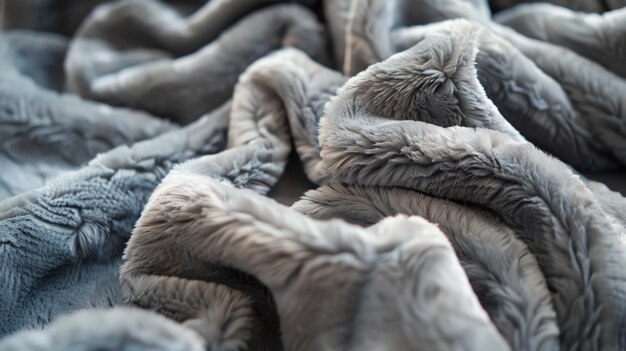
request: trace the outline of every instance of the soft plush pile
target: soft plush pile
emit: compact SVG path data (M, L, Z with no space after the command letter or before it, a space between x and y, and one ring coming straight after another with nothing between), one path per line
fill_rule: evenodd
M626 197L626 132L626 1L554 0L550 3L514 0L209 0L6 0L0 5L0 196L0 350L268 350L626 350ZM614 179L607 185L591 179Z

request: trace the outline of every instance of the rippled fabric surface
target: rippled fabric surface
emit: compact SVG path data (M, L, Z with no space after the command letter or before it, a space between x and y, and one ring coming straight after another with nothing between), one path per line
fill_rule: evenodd
M348 0L124 0L112 1L4 0L0 14L0 246L0 350L599 350L626 349L626 117L626 3L619 1Z

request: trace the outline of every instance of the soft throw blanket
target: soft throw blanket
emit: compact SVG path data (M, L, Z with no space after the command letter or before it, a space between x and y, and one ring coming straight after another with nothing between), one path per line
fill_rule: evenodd
M626 161L626 88L622 63L626 52L626 28L618 0L579 8L576 1L519 5L491 15L491 10L509 7L513 2L470 0L373 0L301 1L297 4L266 0L157 1L153 0L91 1L73 9L48 0L49 17L37 1L10 3L2 14L4 28L21 28L0 34L0 274L5 285L0 290L0 350L393 350L472 349L489 350L626 349L626 198L577 172L617 170L623 180ZM319 185L290 206L272 201L280 182L293 176L294 158L308 178L290 181ZM575 10L606 12L600 16ZM49 21L33 23L40 15Z

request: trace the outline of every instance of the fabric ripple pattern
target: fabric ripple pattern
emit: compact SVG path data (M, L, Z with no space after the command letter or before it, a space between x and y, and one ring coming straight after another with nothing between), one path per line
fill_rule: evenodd
M294 350L626 350L626 198L616 190L626 183L626 5L625 1L421 0L88 0L7 0L0 15L0 187L0 350ZM590 179L596 172L612 172L622 183L603 184Z

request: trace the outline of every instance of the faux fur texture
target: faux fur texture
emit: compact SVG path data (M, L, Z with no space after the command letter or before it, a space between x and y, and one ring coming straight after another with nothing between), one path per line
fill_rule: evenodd
M35 252L46 252L47 261L39 263L39 256L21 255L22 250L8 250L4 255L7 261L2 271L11 282L12 289L2 292L8 302L2 332L6 333L20 327L46 324L59 313L70 311L88 304L107 306L119 303L119 294L113 280L100 287L93 285L94 275L104 280L114 276L119 263L119 251L128 237L133 224L152 190L172 166L181 161L219 150L225 143L225 128L230 123L228 142L230 157L214 162L192 161L189 166L205 174L212 174L239 187L249 187L265 194L281 175L291 148L287 120L291 121L291 134L300 137L297 148L313 179L318 179L319 169L315 127L331 91L343 82L343 78L311 61L305 54L291 49L286 49L254 64L241 78L230 110L230 104L184 128L128 148L119 148L97 158L81 171L65 175L45 188L11 199L0 205L3 229L1 233L7 238L8 249L28 245ZM57 271L59 266L77 260L85 263L75 269L69 271L88 285L66 302L53 290L49 292L39 285L34 292L35 281ZM61 275L56 283L71 291L79 286L79 282ZM92 260L107 262L106 269L89 271ZM33 276L26 276L26 272L39 266L42 270ZM53 300L57 307L50 312L45 312ZM48 303L42 303L39 293L48 297ZM280 63L282 75L274 75ZM35 235L36 242L23 236ZM49 289L60 289L52 283ZM74 219L65 217L73 214Z
M125 263L121 278L127 300L144 307L161 310L181 321L190 321L203 325L202 330L216 330L209 323L224 320L238 323L221 325L222 335L206 335L210 347L227 350L248 349L246 342L251 339L254 317L243 317L245 304L228 308L210 305L168 308L177 297L191 289L203 289L198 293L208 295L205 301L230 301L208 297L218 293L211 273L213 265L229 267L255 277L272 295L280 321L281 338L286 350L343 350L347 349L374 350L391 347L395 350L412 350L418 344L427 349L508 349L507 345L492 325L478 303L447 240L436 227L420 218L395 217L380 222L369 231L337 221L317 222L249 191L237 191L208 177L190 173L183 167L168 176L155 192L135 230L125 254ZM237 305L238 296L232 294L230 305ZM188 277L191 271L193 279L181 282L180 275ZM250 344L266 349L256 338ZM206 322L202 316L219 314ZM192 296L184 301L198 301Z
M619 9L599 15L595 14L579 13L557 6L546 4L525 4L498 14L494 19L498 22L514 29L525 36L559 45L567 48L602 65L607 69L624 77L626 76L626 69L623 64L626 59L626 52L624 48L626 41L626 8Z
M599 155L594 159L585 159L581 162L609 162L610 158L603 161L588 133L578 126L572 111L565 111L557 107L567 99L559 94L560 88L549 79L535 67L533 63L522 55L512 55L515 49L503 39L499 38L482 26L463 20L453 20L430 25L397 30L396 44L403 47L408 42L417 44L379 64L358 75L343 87L344 94L357 97L351 103L379 99L378 103L361 106L365 112L390 118L414 119L446 127L455 125L485 128L503 132L515 140L524 140L517 130L512 127L484 93L480 81L493 82L488 90L497 94L505 112L511 112L508 119L526 133L535 144L557 153L563 160L571 160L571 164L579 165L580 154L585 153ZM526 104L528 94L519 91L518 86L504 78L513 72L514 79L529 85L533 92L549 97L556 107L552 116L539 108L535 110L537 118L528 118L527 112L518 111L520 118L511 118L519 107L530 108L533 104ZM618 138L614 147L621 150L624 140ZM613 206L612 201L601 201L605 207ZM600 198L606 195L600 191L595 195ZM480 49L476 56L476 46Z
M183 129L169 132L153 139L137 143L131 147L121 146L99 156L80 169L63 175L41 188L24 193L0 203L0 251L2 258L0 277L6 284L0 291L0 334L4 335L22 328L42 327L59 315L89 307L108 307L122 303L117 276L123 247L150 194L160 181L176 163L204 154L220 151L225 145L225 136L229 106L226 106Z
M24 331L0 341L0 351L91 351L95 350L108 351L205 351L204 342L197 334L158 314L138 309L117 308L108 310L85 310L69 316L62 317L48 328L42 331Z
M0 350L410 350L599 350L626 349L626 197L582 176L577 171L625 169L626 161L626 85L621 66L623 46L620 1L557 1L572 10L537 4L491 13L517 1L449 0L210 0L147 0L91 1L26 0L0 7L1 27L38 29L50 32L18 31L0 33L0 281ZM273 196L286 204L314 185L291 209L268 198Z
M626 6L626 0L529 0L490 0L489 2L492 7L499 10L521 4L526 3L541 2L550 3L574 10L574 11L589 12L602 12L621 8Z
M599 280L605 274L597 272L592 279L585 274L591 274L579 270L578 266L572 266L568 279L559 278L557 272L552 270L558 266L560 270L568 265L562 265L569 260L566 253L560 258L558 256L555 259L551 253L546 256L534 242L534 236L541 234L544 239L549 238L547 233L555 232L556 235L573 236L575 241L577 233L564 232L558 224L555 228L550 227L537 231L552 220L546 221L541 218L553 216L567 216L562 213L552 214L540 204L533 208L533 203L527 205L530 209L529 214L539 218L539 221L523 222L528 219L515 218L514 214L507 214L513 218L509 224L512 230L489 215L479 210L466 209L449 203L442 204L443 200L430 200L438 202L433 208L445 208L443 214L433 214L436 210L431 209L427 198L422 195L406 191L410 195L401 196L397 192L389 192L383 188L374 188L372 191L380 191L368 199L363 194L351 197L336 187L324 188L320 192L330 188L329 193L323 193L321 201L335 202L336 207L347 219L364 218L357 221L359 224L373 224L384 216L397 213L421 214L431 221L447 223L444 229L454 241L457 252L467 270L474 287L493 319L499 321L498 326L501 328L501 332L515 349L553 349L557 347L557 334L560 327L557 327L557 321L561 328L578 329L572 334L563 330L559 337L567 343L567 338L575 338L577 343L580 339L580 330L590 330L590 335L582 338L585 343L583 347L600 347L600 321L580 319L572 320L575 315L593 315L593 306L591 312L575 310L579 307L579 300L589 299L593 303L596 295L585 296L594 292L587 292L583 282L583 289L579 293L574 290L579 281ZM180 320L191 319L193 321L199 318L204 320L192 324L206 325L209 321L204 321L205 317L189 316L189 313L180 314L178 310L166 307L183 291L186 291L186 284L192 284L184 279L189 279L189 276L182 272L196 272L191 274L192 280L208 281L206 288L211 295L220 293L215 285L215 276L220 277L218 281L227 280L230 287L243 284L238 279L236 284L234 281L236 278L224 278L222 268L214 268L213 265L216 264L220 267L225 264L218 262L217 263L196 263L190 266L172 268L167 262L173 262L171 256L188 257L197 255L193 253L177 254L175 250L197 250L193 245L185 244L186 242L197 242L202 240L187 239L169 239L179 243L175 249L173 243L165 245L171 248L161 263L155 263L152 258L157 255L150 253L154 250L159 251L158 247L166 240L160 233L168 233L164 235L181 235L180 233L219 233L221 235L224 231L221 224L216 227L211 226L213 215L234 228L240 228L245 233L248 231L241 228L246 228L227 219L238 211L232 207L224 207L224 214L210 206L206 210L195 208L202 205L182 205L190 202L191 199L209 198L208 203L219 200L210 200L212 191L220 194L216 196L222 201L228 203L239 197L230 191L221 191L213 190L203 196L198 185L205 182L212 184L217 180L235 187L249 187L264 192L267 187L272 185L266 179L266 166L245 162L248 157L240 158L243 153L238 142L230 143L233 148L222 154L192 161L182 167L179 173L171 174L173 180L164 181L163 192L154 193L155 208L150 207L145 214L146 222L141 222L137 228L139 233L136 237L146 237L146 241L140 241L136 247L130 245L127 254L129 273L123 273L123 284L129 285L126 295L133 302L144 307L163 309L163 312ZM350 173L351 165L350 160L356 160L364 163L356 168L365 173L371 168L374 176L381 175L380 182L374 185L406 185L405 183L395 184L396 179L412 179L407 174L397 175L395 169L400 169L406 163L405 168L411 163L391 161L382 159L385 162L377 164L377 146L382 147L385 151L380 150L385 155L393 157L393 144L386 145L393 140L393 135L404 135L412 140L410 130L406 124L397 130L384 125L391 123L391 125L402 122L381 122L381 125L373 122L377 119L373 117L359 118L361 113L367 116L377 112L392 119L412 119L411 115L402 113L404 106L415 106L415 101L405 100L395 92L406 90L402 88L403 82L421 84L409 74L394 80L393 74L385 70L385 67L397 67L406 71L411 66L402 65L401 56L393 57L386 62L373 66L362 74L351 80L341 88L340 92L330 105L327 105L325 120L331 121L327 123L340 123L331 127L323 125L321 130L323 134L328 129L335 143L341 136L348 144L328 146L328 136L321 135L323 163L333 179L346 170ZM519 145L531 146L518 136L516 133L503 119L498 119L497 112L488 112L489 110L478 110L477 112L468 108L467 112L460 114L447 125L465 124L474 127L472 123L479 123L481 118L486 121L480 127L501 129L514 137L513 141L502 135L498 137L515 145L514 140L517 139ZM483 196L477 196L476 190L472 190L472 182L467 182L458 188L441 188L442 192L436 195L470 202L474 195L481 199ZM596 220L610 230L606 232L610 239L612 229L616 237L623 234L623 227L617 225L616 221L604 213L597 203L595 208ZM251 123L247 128L239 129L237 125L246 126L243 123L231 124L231 135L251 135L242 139L255 140L260 138L256 131L271 131L272 129L255 127ZM254 77L254 72L270 66L270 58L256 64L243 77L236 91L235 101L247 86L254 86L248 82L248 77ZM619 332L610 329L623 318L618 310L613 318L610 315L605 323L609 329L608 335L609 342L619 343ZM602 296L607 299L597 305L608 305L612 299L617 299L623 289L621 278L606 278L611 284L614 295ZM223 176L234 172L228 168L230 159L235 161L235 165L246 164L244 182L233 180L231 176ZM533 181L506 183L506 187L511 189L504 193L509 194L519 193L524 198L524 183L532 184ZM438 145L443 150L449 147L452 150L465 150L459 147L449 145L454 138L443 139L444 142L427 143L426 150L435 148L434 145ZM452 117L452 114L431 112L425 107L421 109L430 118L429 122L439 123L437 116ZM267 283L264 283L264 271L276 271L277 268L252 272L245 270L246 276L251 275L267 287ZM314 216L325 210L326 203L311 205L309 209L303 212ZM258 303L267 307L259 308L265 316L275 302L280 312L280 303L261 299ZM471 137L473 133L479 134L477 141L481 136L480 133L489 135L487 131L458 130L458 136ZM512 206L518 206L516 197L500 199L505 210ZM380 206L384 208L387 203L391 209L382 212L382 214L362 209L368 206ZM396 88L387 95L385 89L377 88L377 76L386 78L380 84L388 83L386 89ZM475 185L479 190L492 189L497 195L498 184L489 185L488 183ZM557 169L561 167L564 174L571 173L566 166L548 158L547 162L556 164L551 166ZM466 166L447 166L448 172L454 172L454 170L462 175ZM207 340L221 346L217 340L223 340L224 337L216 337L214 334L207 336ZM521 242L514 238L514 229L530 246L530 250ZM288 349L306 349L305 346L291 347L286 335L283 341ZM478 252L491 248L490 254L483 254L483 257L489 257L489 260L482 260ZM142 274L135 274L135 267L148 265ZM249 210L243 217L259 215L259 210ZM235 265L242 260L229 261L225 266L240 269ZM345 138L345 135L335 137L332 133L349 131L348 135L353 136ZM240 336L234 339L241 342L251 338L255 340L253 336ZM354 117L355 123L343 127L342 123L352 119L345 116ZM611 271L617 269L608 262L598 263L601 266L608 265ZM493 156L493 159L506 164L506 158ZM194 267L212 267L207 272L199 271ZM553 290L562 287L563 290L550 295L548 286ZM228 241L227 239L214 239L218 242L238 242L244 239ZM367 142L367 136L379 136L381 138ZM543 155L532 148L525 153ZM368 184L368 180L357 178L358 184ZM624 248L615 248L614 253L606 253L611 257ZM578 250L585 252L590 249L583 244ZM216 320L232 320L221 314ZM494 171L471 171L491 175ZM202 177L186 175L186 173L200 173ZM215 330L216 327L201 327L202 330ZM363 130L366 138L356 138ZM342 182L352 182L349 178L339 178ZM186 300L189 303L197 303L193 297ZM336 159L334 154L346 156L346 158ZM256 328L264 330L271 328L269 325ZM445 112L445 103L439 102L434 105L444 107ZM362 148L364 159L356 152ZM458 145L463 144L463 138L457 138ZM278 320L286 320L278 311ZM589 193L580 182L577 186ZM360 206L357 197L365 198ZM503 264L494 259L494 257L501 257ZM503 248L501 242L512 242ZM254 289L254 284L248 283L248 289ZM404 206L403 199L413 205ZM327 147L331 149L330 155L325 154ZM201 308L189 308L191 311L199 311ZM253 330L254 321L247 328ZM557 222L574 219L556 219ZM249 318L240 317L242 323ZM213 257L210 249L207 258ZM558 241L549 245L559 246ZM438 101L446 101L445 95ZM486 197L493 200L492 193ZM453 225L458 223L469 223L465 225ZM419 125L430 126L422 123L414 122ZM443 132L433 133L435 137ZM557 313L566 314L566 316L558 316ZM263 125L262 118L257 123ZM193 188L184 184L194 184ZM295 205L302 210L300 203ZM602 260L602 257L594 257L597 260ZM269 180L274 181L277 174ZM617 200L621 205L623 198ZM238 274L229 273L237 278ZM226 252L220 249L214 252ZM601 284L595 286L601 290ZM207 225L210 229L202 230ZM202 308L210 309L211 305ZM517 205L507 203L508 200ZM256 102L258 99L248 99ZM550 192L550 187L544 188ZM541 261L535 261L534 256ZM561 293L569 296L559 296ZM494 296L500 296L500 301ZM424 136L414 140L421 140ZM540 169L542 162L538 162ZM522 189L515 188L522 185ZM479 205L486 205L480 201ZM221 273L214 273L215 269ZM263 346L271 350L270 346ZM150 248L143 251L148 245ZM180 265L185 265L185 262L181 262ZM158 268L159 265L167 268ZM251 320L255 320L255 317L250 317ZM551 173L546 171L545 174L548 175ZM255 335L253 331L248 334ZM591 201L595 201L593 195ZM259 249L264 252L268 250ZM282 133L274 132L277 135ZM523 203L525 200L518 200ZM271 295L276 298L276 294ZM239 297L234 300L239 301Z
M445 55L459 55L472 70L464 76L477 76L487 94L511 124L533 143L581 170L609 169L626 164L626 138L624 134L626 119L623 96L626 92L626 82L605 69L564 48L526 38L507 28L495 24L484 17L484 6L470 6L468 1L454 0L452 5L442 6L440 2L425 0L410 3L420 7L421 12L436 11L442 19L463 18L477 20L485 25L460 21L446 22L430 26L414 26L434 22L427 17L405 18L394 15L408 6L406 1L357 0L353 2L348 30L344 72L351 75L358 73L369 65L415 45L421 46L428 56L423 55L422 60L428 60L430 56L440 59L429 63L435 65L447 62L450 68L459 66L461 73L463 66ZM433 39L420 43L431 35L443 36L445 40L439 40L437 49L429 46ZM608 37L619 42L620 32ZM475 60L477 70L475 74L472 66ZM444 67L438 67L438 71L445 71ZM477 57L472 51L478 51Z
M444 128L405 117L398 121L399 116L380 109L384 96L366 93L373 87L366 78L379 72L380 68L402 56L394 56L386 62L372 66L345 85L328 106L320 127L321 156L334 181L350 184L405 187L436 196L486 207L498 214L528 245L540 264L553 298L561 331L561 339L566 347L620 348L626 341L620 331L624 326L624 311L619 307L626 288L626 282L618 263L623 247L624 229L606 214L592 194L567 166L542 153L527 142L516 141L499 132L459 127ZM408 80L412 84L420 84L414 80Z
M301 200L293 205L294 209L315 219L326 220L333 218L340 218L359 225L370 226L387 217L400 214L417 215L439 226L449 239L479 299L501 333L515 350L558 350L558 327L556 323L556 316L545 281L535 258L529 251L526 245L516 237L514 232L494 216L483 210L428 196L418 192L399 188L347 186L332 184L306 193Z
M291 149L290 133L307 175L311 181L321 184L327 176L320 163L317 127L325 105L345 80L341 75L316 63L301 51L293 49L283 49L255 63L241 77L234 94L234 110L231 116L229 135L229 148L250 144L263 138L281 150L275 153L284 160ZM290 134L285 130L289 126Z
M32 32L13 32L0 34L0 153L2 168L0 175L0 200L39 187L64 172L77 168L97 155L119 145L127 144L157 136L175 127L171 124L138 111L133 111L90 102L69 95L56 93L53 89L60 89L64 80L58 77L67 44L63 38L53 35L43 35Z
M87 19L71 45L66 64L70 90L87 98L142 109L161 116L166 116L181 123L187 123L229 99L239 75L255 60L282 46L296 46L315 58L321 56L324 43L321 26L307 9L294 5L278 5L260 10L242 19L209 44L204 44L226 27L220 27L220 23L234 16L225 9L216 10L217 5L211 1L187 19L183 18L172 8L156 0L133 0L113 3L99 8ZM135 28L128 34L120 35L120 31L128 32L128 14ZM243 1L251 7L255 1ZM244 10L246 6L237 6L235 9Z

